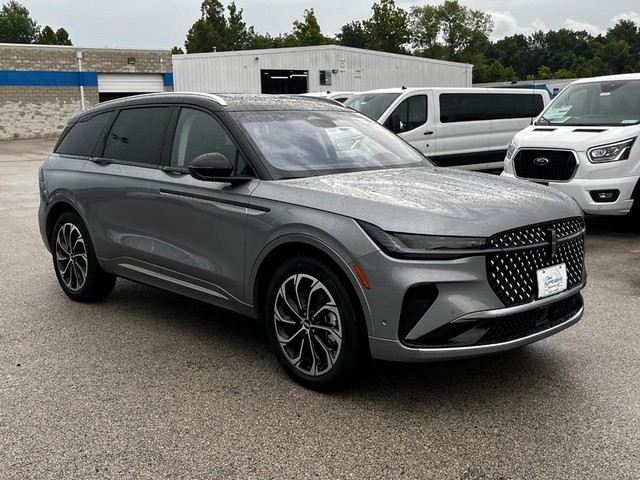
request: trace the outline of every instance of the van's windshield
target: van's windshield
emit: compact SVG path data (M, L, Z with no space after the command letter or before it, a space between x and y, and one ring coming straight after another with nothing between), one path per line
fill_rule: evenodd
M607 81L575 84L568 87L557 97L539 119L537 123L541 125L596 126L628 126L640 124L640 80L613 80Z
M357 94L350 97L344 102L345 106L352 108L362 113L372 119L377 121L381 116L400 95L400 93L379 93L369 93Z

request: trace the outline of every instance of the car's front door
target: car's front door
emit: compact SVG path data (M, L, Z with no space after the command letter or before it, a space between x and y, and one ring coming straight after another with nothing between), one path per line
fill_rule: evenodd
M163 170L155 171L150 181L149 193L156 233L153 252L155 266L164 270L159 272L184 287L206 294L216 303L244 301L244 287L246 219L251 212L249 208L249 198L258 181L251 181L237 185L228 183L197 180L188 173L189 164L200 154L216 152L224 155L233 163L235 175L252 176L252 172L241 152L218 118L209 112L195 108L183 107L179 112L171 149L170 160Z

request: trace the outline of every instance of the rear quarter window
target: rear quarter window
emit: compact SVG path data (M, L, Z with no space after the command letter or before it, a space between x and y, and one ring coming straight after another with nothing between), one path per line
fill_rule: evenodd
M54 152L60 154L83 156L92 156L102 133L108 122L112 112L106 112L95 115L83 117L65 131Z

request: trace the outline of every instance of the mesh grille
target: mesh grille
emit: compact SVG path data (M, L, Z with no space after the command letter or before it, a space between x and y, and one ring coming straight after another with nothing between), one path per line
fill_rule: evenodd
M513 161L516 175L521 178L525 178L543 180L553 180L566 181L571 179L577 167L577 162L575 156L571 151L550 150L525 150L518 151ZM540 165L535 162L539 159L546 159L546 163Z
M537 297L537 270L562 263L566 263L567 275L567 290L582 283L584 267L584 234L571 239L566 239L584 230L584 222L582 218L576 218L528 227L520 230L503 233L489 239L489 248L532 247L517 251L510 251L487 255L487 274L490 286L506 307L532 302ZM558 241L556 257L551 257L551 248L547 242L549 229L556 229Z

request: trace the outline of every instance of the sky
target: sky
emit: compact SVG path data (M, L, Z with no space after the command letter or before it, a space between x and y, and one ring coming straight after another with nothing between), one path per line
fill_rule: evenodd
M109 47L169 49L174 46L184 47L187 31L200 16L201 0L55 0L17 0L29 10L32 18L41 26L49 25L55 30L62 27L67 30L74 45L84 47ZM636 0L458 0L461 5L492 14L495 26L490 38L494 41L517 33L527 35L539 30L547 31L560 29L585 30L594 35L604 33L620 19L631 19L640 25L640 3ZM369 19L372 14L372 6L377 0L324 0L320 2L309 0L236 0L236 6L243 11L243 20L259 33L275 36L292 31L294 20L301 20L305 9L313 8L323 34L331 37L340 32L342 26L352 21ZM408 11L412 6L437 5L443 1L412 1L396 0L396 5ZM230 1L220 0L226 6ZM3 5L9 0L0 0Z

